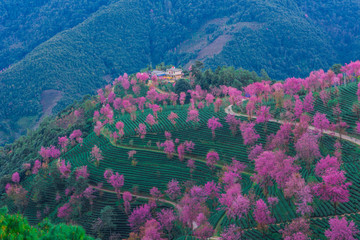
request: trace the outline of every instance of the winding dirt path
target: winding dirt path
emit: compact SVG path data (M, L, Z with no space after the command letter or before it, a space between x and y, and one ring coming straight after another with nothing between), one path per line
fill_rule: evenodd
M91 185L89 186L99 191L106 192L110 193L117 194L114 190L110 190L102 188L100 188L96 186ZM178 204L177 204L174 202L160 198L155 201L166 203L171 205L175 207L176 208L178 208ZM132 196L141 199L155 199L152 197L143 195L135 194L131 193ZM124 193L119 193L122 194Z
M328 135L340 138L344 140L346 140L356 145L359 145L360 147L360 140L356 138L348 136L349 135L344 134L340 134L337 132L332 131L328 130L323 130L323 133ZM249 115L240 113L235 113L232 109L232 105L229 105L229 106L225 108L225 113L237 116L248 117L249 117ZM275 122L281 124L285 123L285 121L280 120L272 118L268 121L273 122ZM321 130L313 126L309 126L308 128L312 130L315 130L320 132ZM255 116L250 117L254 119L258 118ZM292 123L291 124L295 125L298 123Z

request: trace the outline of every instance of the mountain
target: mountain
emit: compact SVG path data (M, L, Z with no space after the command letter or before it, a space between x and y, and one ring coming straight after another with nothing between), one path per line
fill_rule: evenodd
M0 37L1 47L0 51L1 67L8 67L0 73L0 134L2 143L11 141L35 126L49 114L57 112L72 102L79 99L86 94L93 93L99 87L126 72L132 73L147 66L154 66L163 61L169 64L187 67L196 60L202 60L207 67L215 68L220 65L240 67L259 73L263 68L272 79L283 79L294 76L303 77L312 70L329 67L335 63L344 63L359 58L359 3L352 1L329 1L270 0L264 1L244 0L238 1L232 0L221 2L213 0L194 1L190 0L122 1L93 1L89 6L87 1L67 1L43 0L17 3L13 1L0 2L0 11L5 13L0 23L4 33Z
M326 239L330 236L344 236L359 239L360 214L358 209L359 195L360 104L359 100L360 60L339 69L312 71L307 79L291 78L284 81L264 81L254 72L226 67L201 72L202 65L197 61L193 66L190 75L173 84L151 78L145 73L124 75L99 90L97 95L87 96L64 109L54 117L45 119L37 129L0 149L0 184L1 194L0 207L7 206L9 214L1 207L0 214L5 219L17 219L25 233L31 230L47 236L59 233L58 239L68 239L71 234L86 237L84 231L93 238L108 239L206 239L210 238L231 239L280 239L299 236L303 239ZM13 234L13 228L6 222L5 227L0 229L0 237ZM227 85L234 78L237 86L243 83L241 90ZM205 89L201 88L207 81L213 85ZM11 214L20 213L27 219Z

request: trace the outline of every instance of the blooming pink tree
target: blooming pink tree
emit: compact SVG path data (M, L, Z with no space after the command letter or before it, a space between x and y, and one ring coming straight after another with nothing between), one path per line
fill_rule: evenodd
M213 102L215 98L212 94L208 93L205 98L206 104L208 108Z
M271 119L270 108L265 106L261 106L259 110L256 112L257 116L256 122L259 123L265 123L269 121Z
M253 161L261 154L264 152L263 146L260 144L258 144L252 147L248 156L249 159Z
M303 160L307 163L307 167L309 168L314 159L321 157L320 150L319 151L318 141L319 135L316 135L308 131L301 136L295 144L295 148L297 152L297 156Z
M128 219L129 224L131 229L136 232L137 232L141 229L140 228L146 221L151 219L152 218L151 213L151 209L149 205L148 204L144 204L134 209Z
M325 200L329 200L333 203L335 211L335 216L338 203L348 202L350 196L348 188L351 184L350 182L345 183L346 179L344 171L339 171L329 168L326 173L322 175L322 182L314 185L313 188L315 195L320 196L321 199Z
M359 231L353 221L348 222L344 216L342 219L339 219L337 215L335 218L333 218L329 219L330 229L325 230L325 236L328 238L326 239L335 240L341 239L354 240L358 238L355 238L355 235L359 233Z
M124 123L120 121L118 122L117 122L115 126L118 131L118 133L121 138L123 137L125 133L124 132Z
M294 113L297 118L300 118L301 114L302 116L303 110L303 104L301 100L300 100L298 95L296 95L294 96L295 100Z
M97 136L100 136L101 130L103 126L101 121L97 121L95 126L94 127L94 131Z
M58 143L61 147L63 152L66 152L67 150L67 146L69 143L69 139L65 136L63 137L58 137Z
M294 158L285 155L283 151L280 150L275 152L266 151L260 154L255 160L255 168L256 174L251 178L256 182L262 186L266 194L267 192L267 187L272 184L271 179L274 179L277 183L279 188L284 186L287 181L293 173L297 172L300 168L294 164Z
M221 106L222 106L222 100L219 98L218 97L214 103L214 111L217 112L219 111Z
M248 118L250 121L253 115L253 113L256 108L256 102L251 100L252 99L250 99L247 104L246 106L246 110L248 117Z
M168 234L170 239L171 235L171 232L173 228L176 217L174 211L171 209L162 209L160 213L159 211L157 214L157 220L159 221L161 228L165 230Z
M151 127L156 124L158 123L155 119L153 115L149 114L150 115L147 115L145 122L149 124Z
M282 235L283 239L290 240L307 240L311 239L308 237L311 233L310 229L310 225L309 221L303 218L295 218L297 219L293 219L291 223L285 226L285 228L279 231Z
M186 98L186 93L182 92L181 91L179 100L181 105L184 105Z
M256 205L253 213L255 221L258 223L258 228L264 231L265 230L267 229L268 225L274 223L275 221L275 220L271 215L270 211L269 211L267 206L265 202L261 199L260 198L257 202L256 200Z
M12 182L17 183L21 182L20 181L20 177L18 172L16 172L12 174L12 179L11 177L12 181Z
M185 155L184 157L185 152L185 148L184 144L179 144L177 148L178 156L181 162L182 160L183 162Z
M190 169L190 173L191 175L196 167L195 164L195 162L193 159L189 159L187 163L187 167L191 168Z
M322 90L319 94L320 98L322 101L324 106L327 107L329 101L331 97L331 96L330 92L326 90Z
M47 165L48 163L50 158L55 158L53 159L60 157L61 154L59 150L53 146L51 146L47 148L43 147L41 147L41 151L40 149L39 153L45 161Z
M173 106L177 106L176 105L178 99L178 95L176 93L172 92L171 91L169 98Z
M235 136L235 135L237 131L238 125L240 124L240 120L236 119L236 117L235 116L231 114L227 114L227 117L226 115L225 119L228 124L233 136Z
M360 134L360 122L356 122L356 133L359 134Z
M157 120L158 117L157 112L158 112L162 109L159 105L155 104L149 104L149 108L152 109L154 116Z
M146 125L142 123L140 123L138 127L139 128L135 128L135 131L139 134L141 139L144 139L147 132L146 129Z
M215 130L218 128L220 128L224 126L219 122L219 118L218 118L213 117L209 119L208 122L208 128L210 128L212 132L212 137L214 140L215 136Z
M194 123L195 124L199 122L200 121L199 117L199 113L198 110L194 109L189 109L186 122L189 122L190 121Z
M158 199L162 197L164 195L162 195L160 190L156 187L152 187L154 188L150 189L150 195L157 200Z
M332 157L329 155L328 155L324 158L320 159L318 163L316 165L315 172L318 176L322 176L323 175L329 170L333 170L337 171L340 170L340 165L341 165L336 157Z
M284 89L286 94L293 95L297 94L300 90L301 90L302 86L303 79L297 78L288 78L287 80L286 78L284 85L283 83L283 87Z
M119 173L117 172L114 174L112 170L106 170L104 173L104 177L111 186L114 187L115 191L117 195L117 196L119 200L121 196L120 193L121 193L120 190L121 188L124 184L124 177L123 175L119 175Z
M245 121L240 124L240 131L241 131L245 146L246 145L253 145L260 137L260 135L256 133L255 128L254 130L255 123L251 122L247 122Z
M131 209L130 201L132 201L132 194L130 192L126 191L123 193L123 197L124 205L125 213L128 214L130 213L130 207Z
M219 161L219 157L218 153L214 151L211 151L207 153L206 159L206 163L209 168L213 170L215 167L214 165Z
M223 240L238 240L242 239L242 237L244 233L241 229L241 228L236 226L235 224L232 224L227 227L227 228L222 231L221 238Z
M246 197L241 194L241 185L237 183L232 185L225 191L227 192L223 194L222 193L220 199L219 197L219 202L224 206L225 206L227 216L231 218L236 219L236 218L240 219L246 216L248 213L250 209L250 200Z
M176 125L176 123L175 119L178 119L179 118L178 114L177 114L173 112L171 112L168 116L168 120L174 125Z
M70 216L72 212L72 208L70 204L71 203L65 203L64 205L58 208L58 210L57 217L67 219L65 220L69 220Z
M80 178L81 177L85 179L87 179L89 176L90 175L87 170L87 166L82 166L76 169L76 180L79 180Z
M70 137L70 141L72 141L72 144L75 139L78 143L82 143L82 137L81 139L82 133L78 128L77 130L75 130L71 133L69 139Z
M173 179L168 183L167 188L167 190L165 191L167 195L168 195L171 200L174 200L181 196L181 189L177 180Z
M311 113L314 109L314 100L312 92L309 92L305 97L303 103L303 107L305 112Z
M42 161L36 160L35 159L34 165L32 169L32 174L37 174L39 170L40 170L42 165L41 162Z
M99 166L101 160L103 160L102 152L98 146L97 145L93 145L95 146L93 147L91 153L91 157L92 161L94 161L96 166Z
M279 148L283 150L287 150L288 149L288 145L291 139L292 128L292 124L290 123L284 122L280 127L280 128L273 139L271 140L270 147L272 149Z
M61 160L59 159L57 163L57 167L60 173L61 173L61 177L64 178L68 178L70 176L71 170L71 164L69 161L66 165L65 160Z
M319 112L316 112L315 116L314 114L314 126L321 131L322 134L324 130L328 130L330 126L330 122L329 121L326 117L326 114L323 114Z
M209 239L212 235L213 237L214 230L210 223L208 222L206 222L194 230L194 236L198 238L199 239L204 240Z
M171 159L173 155L173 154L175 151L175 145L173 141L174 140L166 140L165 142L160 144L160 146L164 148L164 152L166 153L168 158Z
M136 103L138 104L139 111L140 109L143 113L144 110L144 106L146 101L146 98L144 97L140 97L136 99Z

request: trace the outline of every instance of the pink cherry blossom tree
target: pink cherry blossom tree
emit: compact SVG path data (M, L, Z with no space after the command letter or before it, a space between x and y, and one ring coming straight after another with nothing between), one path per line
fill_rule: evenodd
M256 200L256 205L253 213L255 221L258 223L258 228L263 231L267 229L269 224L271 224L275 222L275 219L272 217L270 212L265 202L261 199L260 198L257 202Z
M123 197L124 205L125 213L128 214L130 213L130 209L131 207L130 203L132 200L132 194L130 192L126 191L123 193Z
M103 160L102 152L98 146L96 145L94 145L90 154L91 155L91 159L94 163L95 161L95 166L99 166L100 165L100 161Z
M291 223L285 226L285 228L279 231L282 235L283 239L290 240L310 240L309 235L311 234L309 221L304 218L295 218L297 219L293 219Z
M140 123L138 127L139 128L135 128L135 131L139 134L141 139L144 139L147 132L146 129L146 125L142 123Z
M158 123L155 119L153 115L149 114L148 114L145 121L148 125L149 124L152 128L153 126L154 125Z
M176 125L176 120L174 120L179 118L178 114L177 114L173 112L171 112L168 116L168 120L174 125Z
M320 196L321 199L325 200L329 200L333 203L335 211L335 216L338 203L348 202L350 195L348 188L352 184L349 182L345 183L346 179L344 171L339 171L329 168L326 173L322 175L322 182L314 185L313 190L316 196Z
M326 117L326 114L323 114L319 112L316 112L316 113L313 118L314 118L314 126L321 131L322 134L324 130L328 130L330 126L330 122L329 121Z
M185 148L184 144L179 144L177 148L178 156L181 162L182 160L183 162L185 155L184 157L185 152Z
M65 136L63 137L58 137L58 143L61 147L62 148L62 152L66 152L67 151L67 147L69 143L69 139Z
M65 160L61 160L59 159L57 163L57 167L60 173L61 173L61 177L64 178L68 178L70 176L71 172L71 164L69 161L66 165Z
M227 216L234 219L238 218L239 219L246 217L250 209L250 200L246 197L241 194L241 185L237 183L229 187L223 195L222 193L219 199L220 204L224 205L226 210Z
M226 115L225 120L228 124L233 136L235 136L238 128L239 123L240 125L240 120L236 119L236 117L235 116L231 114L227 114L227 117Z
M150 206L148 204L144 204L134 209L128 219L129 224L131 229L136 232L138 232L139 231L141 226L148 220L152 219L151 212L150 213L151 209Z
M245 146L246 145L253 145L260 137L260 135L256 133L255 128L254 130L255 123L251 122L247 122L245 121L240 124L240 131L241 131Z
M319 135L317 135L309 131L308 131L301 136L295 144L295 148L297 152L297 156L301 159L305 161L307 165L308 170L309 169L314 159L321 157L321 155L318 144Z
M181 189L177 180L173 179L168 183L167 188L167 190L165 191L167 195L168 195L171 200L174 200L181 196Z
M175 145L173 141L174 140L166 140L163 144L162 142L160 146L164 148L164 152L166 153L168 158L171 159L173 156L174 151L175 153Z
M218 118L213 117L209 119L208 122L208 128L210 128L212 132L212 137L214 140L215 136L215 130L218 128L220 128L224 126L219 122L219 118Z
M206 163L209 168L213 170L214 170L215 166L215 164L219 161L219 157L218 153L214 151L211 151L207 153L206 159Z
M118 133L121 139L123 137L125 133L124 132L124 123L122 121L118 121L120 122L117 122L115 126L118 131Z
M303 103L303 107L305 112L311 113L314 109L314 100L312 92L309 92L305 97Z
M356 240L355 235L359 233L358 229L353 221L348 222L344 216L341 220L337 215L335 218L333 218L329 219L330 228L325 231L325 236L330 240L344 239L351 240Z
M199 117L199 113L198 110L194 109L189 109L186 122L193 122L195 124L199 122L200 121Z
M224 240L238 240L242 239L242 237L244 233L241 229L241 228L236 226L235 224L232 224L230 225L222 231L221 235L221 239Z

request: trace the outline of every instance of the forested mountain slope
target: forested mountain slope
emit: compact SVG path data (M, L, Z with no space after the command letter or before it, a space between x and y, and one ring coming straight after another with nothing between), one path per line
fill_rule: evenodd
M264 68L271 78L282 79L292 76L303 76L311 70L330 67L334 63L343 63L358 58L359 34L359 3L354 1L317 1L277 0L258 1L248 0L219 2L214 0L195 1L191 0L121 1L96 1L87 7L87 1L59 3L45 0L40 2L30 2L31 7L18 18L7 1L0 6L7 9L7 15L0 22L4 31L0 38L3 44L0 49L2 65L12 64L9 68L0 73L0 128L1 142L10 141L34 126L44 112L56 112L74 100L88 93L92 93L99 87L125 72L134 72L151 64L155 65L163 61L170 64L188 66L195 60L203 60L206 66L231 65L259 72ZM13 30L7 27L12 15L22 28ZM45 90L59 91L53 99L46 94ZM44 107L49 100L54 108L49 110ZM29 39L24 43L16 39ZM37 19L50 19L42 22ZM27 48L15 48L21 45ZM32 49L30 53L22 57Z

